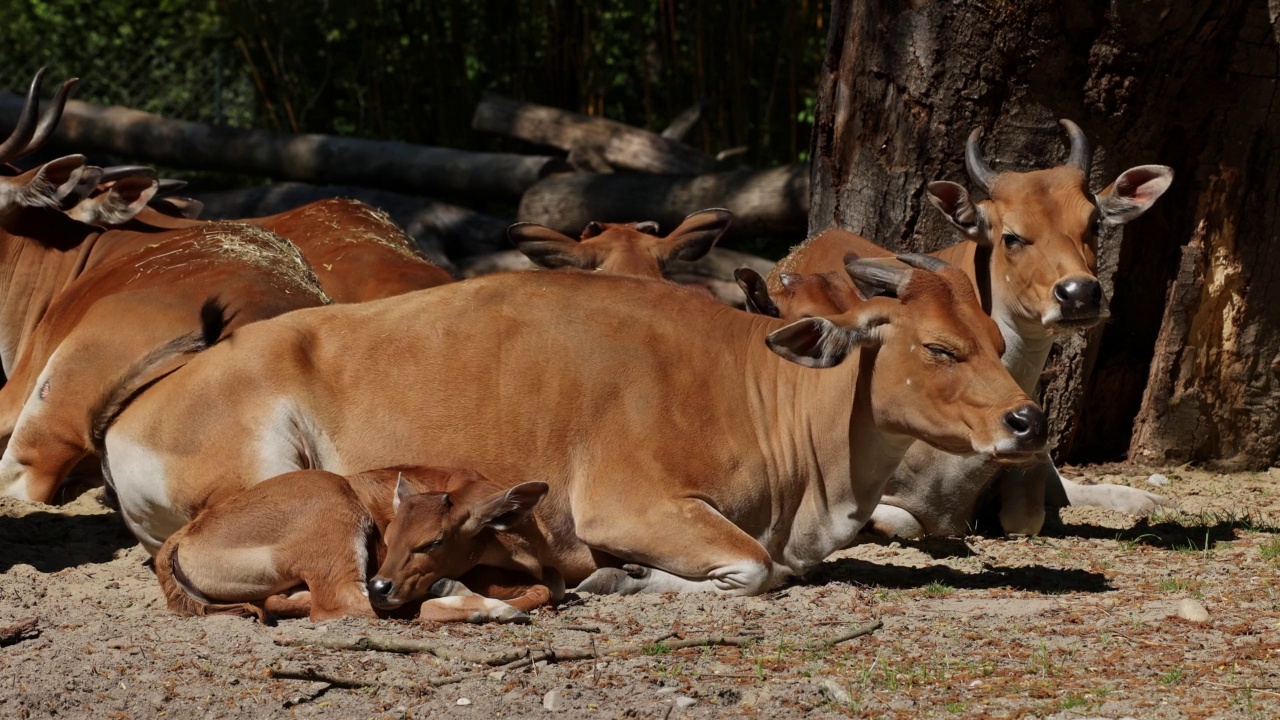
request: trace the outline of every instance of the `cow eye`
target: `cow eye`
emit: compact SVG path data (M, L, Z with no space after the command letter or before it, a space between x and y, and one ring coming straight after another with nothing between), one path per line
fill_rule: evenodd
M441 547L443 543L443 539L437 539L419 547L415 552L422 553L429 553Z
M924 347L932 356L936 358L948 360L953 362L958 360L957 354L943 345L935 344L925 344Z
M1008 231L1003 233L1002 238L1006 248L1013 249L1026 245L1026 241L1016 234Z

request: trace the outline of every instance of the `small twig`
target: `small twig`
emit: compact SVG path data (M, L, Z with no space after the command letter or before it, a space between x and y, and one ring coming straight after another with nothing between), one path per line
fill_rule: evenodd
M287 679L326 683L332 686L347 689L355 689L381 686L378 682L351 678L344 678L328 674L311 667L294 668L282 667L275 667L267 669L268 677L275 679Z
M0 647L11 645L25 640L37 638L40 634L37 617L25 619L7 627L0 628Z
M1219 683L1201 679L1201 683L1229 690L1238 691L1248 691L1280 697L1280 692L1276 692L1277 688L1263 688L1247 686L1237 686Z
M1123 634L1113 632L1112 635L1128 642L1138 644L1142 644L1150 646L1181 650L1189 650L1191 646L1185 645L1175 645L1140 639L1131 638Z
M853 639L870 634L883 627L883 622L879 618L874 621L855 628L850 631L823 641L822 648L829 648L837 644Z
M296 637L283 634L275 634L272 639L277 645L288 646L307 646L338 650L363 651L374 651L405 654L429 654L444 660L457 660L470 663L485 664L504 664L507 660L500 663L486 662L490 655L473 655L456 653L441 645L419 641L386 637L361 636L352 639L319 637Z
M574 631L588 633L598 633L603 632L599 626L573 625L569 625L558 628L565 631Z

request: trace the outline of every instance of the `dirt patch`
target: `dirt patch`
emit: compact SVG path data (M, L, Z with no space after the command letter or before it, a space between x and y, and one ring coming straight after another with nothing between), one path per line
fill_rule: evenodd
M1069 507L1051 537L1015 540L980 537L909 544L868 542L831 558L809 581L760 598L726 599L695 595L584 597L560 609L538 612L530 626L425 626L387 621L283 622L276 629L233 618L186 619L168 615L144 554L113 515L95 503L96 490L58 509L0 500L0 627L36 617L41 635L0 649L0 717L471 717L563 715L569 717L861 716L866 717L1277 717L1280 708L1280 472L1226 475L1164 469L1170 483L1157 489L1146 484L1149 473L1128 468L1091 468L1067 474L1127 483L1164 493L1180 501L1182 511L1143 521L1111 513ZM430 641L445 655L556 647L607 650L636 643L639 652L505 670L435 655L333 650L277 644L276 635L298 638L386 637ZM756 634L762 639L745 647L670 649L673 638ZM319 673L357 687L268 677L272 668ZM875 634L826 647L825 641L877 617L885 623ZM1197 624L1176 616L1180 599L1202 602L1211 619Z

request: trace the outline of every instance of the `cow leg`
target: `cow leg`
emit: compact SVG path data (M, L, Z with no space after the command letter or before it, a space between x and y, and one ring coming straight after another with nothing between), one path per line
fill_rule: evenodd
M421 605L418 616L419 620L430 622L456 622L479 623L489 622L510 623L527 623L530 617L520 609L499 599L485 597L474 592L457 580L443 580L433 585L432 590L444 596L425 600Z
M307 583L310 590L310 606L309 619L316 622L346 617L378 618L368 598L363 571L359 571L356 577L343 580L328 577Z
M629 594L639 592L712 592L729 595L757 595L781 583L790 572L775 565L762 545L702 500L693 497L667 500L637 511L640 505L633 505L627 512L607 501L582 510L574 507L578 536L591 547L632 563L622 568L602 568L578 585L577 590L585 592ZM679 528L678 532L656 532L655 528ZM624 523L618 520L629 516L633 519Z
M281 618L308 618L311 613L311 591L304 590L287 594L278 594L267 598L264 602L264 608L270 616Z
M1065 493L1067 504L1073 506L1088 506L1104 508L1131 515L1146 515L1162 507L1176 507L1177 504L1162 496L1129 486L1110 484L1084 485L1059 477L1058 479Z
M881 536L909 539L920 539L926 534L923 525L907 510L880 502L872 513L866 529Z
M997 479L1000 505L999 517L1004 534L1038 535L1044 525L1046 489L1049 473L1056 474L1050 459L1045 454L1038 456L1033 465L1002 468Z

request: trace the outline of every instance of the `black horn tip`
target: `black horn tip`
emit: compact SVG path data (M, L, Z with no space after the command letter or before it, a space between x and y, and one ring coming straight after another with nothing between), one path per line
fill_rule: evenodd
M951 266L942 260L933 256L921 253L904 253L896 256L899 261L911 267L933 272L938 272Z

